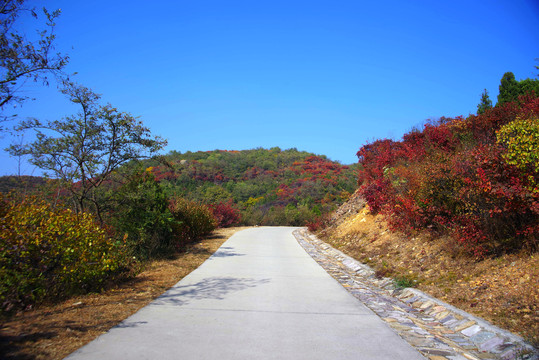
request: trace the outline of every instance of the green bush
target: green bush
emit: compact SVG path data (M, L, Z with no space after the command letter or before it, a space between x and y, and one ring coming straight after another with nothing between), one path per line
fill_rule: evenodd
M176 235L180 243L185 243L197 240L213 231L217 226L217 222L211 210L207 206L181 198L175 200L170 204L170 209L174 218L176 221Z
M169 202L159 183L155 179L150 168L145 171L134 172L123 186L114 191L112 212L110 222L119 238L125 237L127 245L132 256L142 260L167 254L173 251L175 243L174 234L176 222L167 206Z
M61 298L78 293L99 289L107 279L129 270L129 262L123 242L112 242L103 229L96 224L90 214L76 214L68 209L53 208L48 204L34 198L28 198L18 202L0 197L0 227L2 231L0 235L0 308L2 312L24 307L43 300Z

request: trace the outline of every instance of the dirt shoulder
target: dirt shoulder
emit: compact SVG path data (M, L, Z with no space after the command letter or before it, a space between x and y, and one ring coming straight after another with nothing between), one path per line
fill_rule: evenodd
M458 251L459 247L451 238L439 238L418 234L407 235L390 231L386 223L381 216L375 216L361 205L349 211L345 219L341 218L339 222L318 235L323 240L352 257L369 265L376 270L378 275L397 279L404 285L413 285L426 293L470 313L480 317L500 327L520 335L535 346L539 345L539 253L532 254L524 252L478 261Z
M186 248L184 252L169 260L158 260L147 265L145 270L134 278L115 287L98 294L90 294L73 298L58 304L41 306L33 310L17 314L8 321L2 323L0 327L0 351L3 359L61 359L108 330L146 305L199 266L210 256L231 236L236 232L245 229L245 227L217 229L207 238Z

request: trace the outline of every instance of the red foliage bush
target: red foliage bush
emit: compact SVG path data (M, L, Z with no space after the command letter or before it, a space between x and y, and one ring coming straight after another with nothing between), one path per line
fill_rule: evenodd
M464 250L478 257L510 251L524 247L537 250L539 230L539 192L534 190L533 182L537 175L509 163L503 157L507 150L496 142L496 130L518 118L536 118L539 113L539 101L537 97L527 95L520 98L519 103L507 103L487 111L483 114L466 118L445 119L437 124L427 124L421 132L416 130L403 136L403 141L379 140L362 147L357 154L361 165L359 176L360 191L372 212L383 213L392 228L405 231L426 229L453 234Z
M393 141L388 139L383 140L378 140L370 144L363 146L357 153L362 169L359 174L359 183L371 182L383 177L384 169L392 164L403 155L402 143Z
M429 140L429 145L447 152L455 149L458 144L458 140L455 135L451 130L449 124L444 123L437 126L429 124L425 125L423 132L425 138ZM415 147L412 147L413 150Z
M314 232L325 229L328 225L329 221L328 216L325 214L318 216L312 220L307 222L306 225L309 231Z
M241 219L240 212L234 206L232 200L230 200L226 203L208 204L208 207L217 221L217 227L220 228L230 227L231 226L240 223Z

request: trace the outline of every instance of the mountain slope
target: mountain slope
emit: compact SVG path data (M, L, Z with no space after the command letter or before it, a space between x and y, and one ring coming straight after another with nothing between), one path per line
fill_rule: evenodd
M154 161L145 162L165 190L168 195L180 196L203 203L230 203L241 211L244 223L248 225L303 225L315 217L332 210L347 199L356 187L357 165L347 166L330 160L325 157L294 149L282 150L278 148L266 149L235 151L218 150L207 152L188 152L184 154L174 151L163 157L160 162Z

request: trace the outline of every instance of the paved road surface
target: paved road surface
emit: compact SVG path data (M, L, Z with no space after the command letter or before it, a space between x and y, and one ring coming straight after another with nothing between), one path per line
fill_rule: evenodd
M296 228L268 227L249 229L236 233L211 257L201 266L153 302L96 340L72 354L67 359L220 359L392 359L424 359L421 355L391 330L383 321L351 295L319 266L298 244L291 232Z

